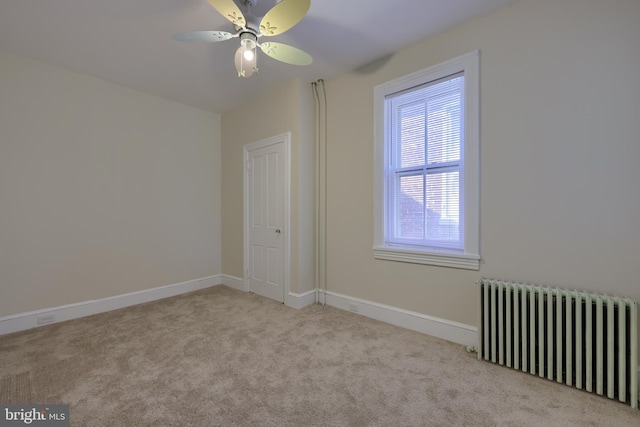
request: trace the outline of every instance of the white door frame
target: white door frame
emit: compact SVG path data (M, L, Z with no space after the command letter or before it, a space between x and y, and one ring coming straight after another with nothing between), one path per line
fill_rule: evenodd
M290 161L291 139L291 132L285 132L285 133L249 144L243 145L243 169L244 167L243 203L244 245L243 249L244 255L244 287L245 291L250 291L249 284L250 277L248 273L250 266L249 260L250 258L250 232L249 221L250 217L249 208L249 186L251 181L249 178L249 156L251 151L272 145L282 143L284 144L284 207L283 220L284 222L282 232L284 238L283 247L283 277L284 287L283 302L286 302L290 291L290 219L291 199L290 195L291 191L290 172L291 165Z

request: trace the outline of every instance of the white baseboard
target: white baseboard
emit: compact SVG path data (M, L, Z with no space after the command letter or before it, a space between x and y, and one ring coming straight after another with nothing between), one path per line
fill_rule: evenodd
M473 326L430 316L386 305L327 291L325 295L324 291L319 291L318 299L321 304L325 298L327 305L348 311L408 329L467 346L472 345L477 345L478 329Z
M312 305L316 303L316 291L312 290L301 294L289 293L286 297L285 301L285 305L297 309L301 309L307 306Z
M316 302L316 290L311 291L301 294L289 293L285 298L285 305L296 309L300 309L313 304ZM221 283L224 285L242 292L249 292L248 285L243 278L241 278L223 274L221 277Z
M221 284L237 290L244 292L248 292L248 288L243 278L236 277L228 275L223 274L221 277Z
M44 309L0 318L0 335L3 335L53 323L69 320L118 309L151 301L157 300L222 284L221 275L217 275L184 282L100 299Z
M398 326L467 346L477 346L478 334L477 327L417 313L386 305L339 294L334 292L318 290L318 302L322 303L324 299L327 305L348 311ZM638 383L640 385L640 364L637 369Z

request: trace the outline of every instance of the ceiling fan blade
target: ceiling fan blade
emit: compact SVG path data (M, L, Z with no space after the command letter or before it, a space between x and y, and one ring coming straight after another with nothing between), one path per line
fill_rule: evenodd
M238 7L233 0L208 0L209 4L213 7L223 16L235 25L242 27L246 27L246 21L244 15Z
M259 46L265 54L276 60L290 64L297 65L310 65L313 61L310 55L299 49L286 44L274 42L267 42L259 45Z
M298 23L305 15L309 9L310 5L310 0L282 0L267 12L260 22L260 31L263 36L272 36L280 34L286 31Z
M178 33L173 35L172 38L173 40L181 42L217 42L227 40L231 38L235 37L235 35L231 33L223 31L211 31L205 30L203 31L197 31Z

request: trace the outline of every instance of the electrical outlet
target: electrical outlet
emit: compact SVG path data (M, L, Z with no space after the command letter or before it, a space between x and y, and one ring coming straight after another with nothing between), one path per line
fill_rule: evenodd
M348 306L348 309L350 312L357 313L359 312L359 308L357 304L353 304L351 302Z
M55 321L55 314L49 314L51 315L47 315L39 316L37 318L37 323L38 325L42 325L52 323L56 322Z

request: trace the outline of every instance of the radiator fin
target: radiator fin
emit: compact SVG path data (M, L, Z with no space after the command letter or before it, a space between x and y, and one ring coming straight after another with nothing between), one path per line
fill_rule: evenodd
M490 279L482 279L478 284L478 293L480 304L480 317L478 358L502 365L626 403L636 410L638 406L637 351L637 303L633 300L605 295Z

